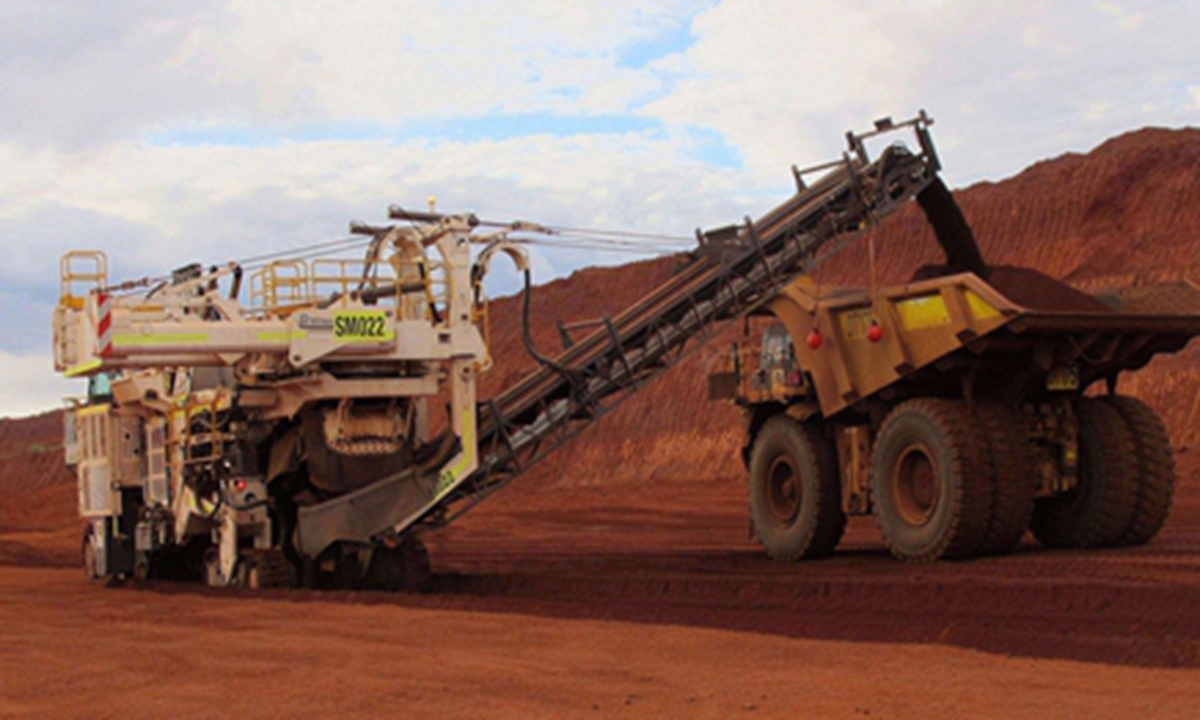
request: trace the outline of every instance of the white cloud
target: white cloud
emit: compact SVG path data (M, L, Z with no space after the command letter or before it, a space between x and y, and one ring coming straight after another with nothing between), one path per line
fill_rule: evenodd
M0 106L0 134L24 142L71 148L87 147L133 133L143 127L195 114L224 113L246 104L254 89L234 77L219 77L204 55L190 52L190 39L199 27L225 26L230 20L216 0L161 2L146 0L118 3L95 3L84 0L50 0L34 3L0 3L0 90L5 100Z
M284 144L271 147L154 147L131 142L112 145L78 163L44 161L47 152L0 146L0 154L24 166L24 173L1 180L0 191L15 199L0 210L0 231L35 230L41 255L52 242L55 252L86 239L146 262L170 241L173 253L208 255L245 247L254 237L265 243L299 244L342 233L348 219L379 220L388 203L422 205L429 195L437 196L444 211L470 210L504 219L513 216L559 224L614 226L687 233L697 224L716 221L748 207L741 191L746 179L735 170L707 168L690 156L688 144L646 134L537 136L482 142L415 141L399 144L376 141L332 141ZM110 227L88 233L88 226L106 218ZM148 233L158 240L141 240Z
M347 3L336 0L320 0L297 7L292 2L255 0L233 3L238 21L232 34L210 27L200 45L215 49L231 75L251 74L265 90L263 109L283 113L307 111L335 118L474 117L493 111L625 112L630 101L655 86L653 77L617 66L620 47L666 30L703 5L695 0L635 0L552 2L431 3L414 0ZM278 67L292 70L280 76Z
M492 219L530 219L552 224L682 233L760 213L789 191L788 165L817 163L840 153L845 129L867 127L877 115L905 115L926 107L939 123L934 131L952 185L1002 177L1046 156L1087 149L1108 137L1143 125L1200 124L1200 49L1188 35L1200 20L1194 4L1069 0L985 3L956 0L764 0L752 3L713 0L447 1L132 0L119 4L50 0L0 3L0 206L4 304L23 308L27 324L0 340L1 361L48 375L28 386L50 383L48 366L28 359L49 341L47 309L56 297L58 253L72 246L105 249L119 277L163 272L189 261L219 262L341 236L349 219L380 221L389 202L421 206L433 194L444 211L472 210ZM538 249L537 279L622 256ZM648 62L623 62L623 54L648 42L659 55L680 43L682 28L694 39L686 49ZM741 157L744 167L703 160L715 151ZM512 290L516 280L497 264L496 288ZM552 118L548 130L521 126L521 117Z
M1095 102L1087 107L1083 118L1089 121L1103 121L1107 118L1112 106L1110 102Z
M1089 2L1034 0L1017 4L908 0L883 4L859 0L814 0L804 3L772 0L755 3L725 2L698 16L693 27L698 41L682 55L662 65L686 74L676 90L644 110L671 123L698 123L714 129L743 154L760 183L784 171L795 158L835 154L839 148L830 141L849 125L864 127L877 115L911 113L924 106L940 122L936 133L943 147L956 147L956 154L945 156L951 181L962 182L1004 176L1048 155L1089 148L1109 136L1142 125L1196 124L1198 117L1178 89L1200 79L1200 49L1186 37L1200 19L1200 8L1185 4L1141 4L1136 28L1121 7L1116 17ZM1111 105L1103 120L1081 127L1079 120L1105 102Z
M915 99L909 96L913 75L920 73L922 62L895 62L902 54L901 34L888 32L888 24L904 17L890 8L874 12L862 5L829 2L799 3L778 0L758 3L725 3L698 16L693 27L698 40L677 66L692 69L672 94L646 107L645 112L673 124L691 124L712 127L743 154L749 166L763 177L782 174L797 158L819 157L831 151L829 138L840 138L843 126L823 135L831 123L844 124L848 114L867 119L913 106Z
M284 129L289 123L357 121L394 128L401 120L479 117L492 113L624 113L632 102L662 87L654 75L619 67L620 51L633 42L649 39L677 25L707 3L696 0L592 0L569 3L517 1L428 3L421 0L313 1L249 0L100 4L79 0L47 0L37 3L7 3L0 7L0 133L24 142L79 149L170 127L239 127L260 124Z
M1135 11L1128 11L1119 4L1106 2L1098 4L1097 8L1110 17L1116 20L1119 27L1126 30L1134 30L1142 26L1145 18L1142 13Z
M4 378L0 386L0 417L18 417L33 414L61 406L65 397L79 394L85 391L82 381L62 379L53 373L53 361L50 356L33 354L15 355L0 350L0 377Z

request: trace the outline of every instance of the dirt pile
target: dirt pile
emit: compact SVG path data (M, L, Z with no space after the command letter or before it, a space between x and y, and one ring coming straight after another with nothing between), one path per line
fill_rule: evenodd
M62 454L62 426L61 413L50 412L31 417L18 419L0 419L0 488L4 493L32 491L71 479L70 473L64 468Z
M1111 139L1085 155L1069 154L1037 163L1015 177L999 182L980 183L953 193L976 236L984 256L990 264L1025 266L1083 287L1114 282L1129 283L1194 276L1200 271L1200 252L1194 244L1200 233L1200 129L1144 129ZM914 204L883 223L874 233L881 282L901 282L922 265L942 261L936 242L919 209ZM845 251L819 271L821 281L866 283L868 259L866 242Z
M24 566L67 566L77 564L76 497L73 476L66 468L63 459L61 414L57 411L20 419L0 419L0 564Z

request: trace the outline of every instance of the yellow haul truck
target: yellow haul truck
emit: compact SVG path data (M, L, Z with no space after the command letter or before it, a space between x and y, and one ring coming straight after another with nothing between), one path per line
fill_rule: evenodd
M1200 292L1188 282L1121 288L1089 295L1027 268L986 266L965 220L948 193L933 186L919 199L948 257L944 266L922 268L911 283L874 290L817 286L805 275L794 279L758 311L779 321L765 330L757 357L740 349L727 356L728 365L710 376L710 395L744 407L748 430L742 456L750 473L749 501L753 530L771 557L786 560L829 555L839 542L848 516L874 513L887 546L896 557L915 562L1007 552L1030 530L1041 543L1054 547L1093 548L1142 544L1158 533L1169 511L1174 481L1172 449L1160 417L1140 400L1119 393L1120 375L1143 367L1155 354L1176 352L1200 331Z

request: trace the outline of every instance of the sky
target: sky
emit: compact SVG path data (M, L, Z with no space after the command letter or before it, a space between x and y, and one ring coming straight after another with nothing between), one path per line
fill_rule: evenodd
M1200 125L1200 5L1189 0L1146 2L1071 0L492 0L485 2L414 0L0 0L0 245L0 295L9 320L0 340L0 418L51 409L81 388L52 372L50 315L58 296L58 258L69 249L105 250L114 279L160 275L188 262L221 263L345 236L350 219L384 223L389 203L421 208L432 195L446 212L472 211L484 218L681 236L763 213L792 193L790 169L839 157L847 129L866 130L877 117L905 118L927 109L950 186L1000 180L1043 158L1089 150L1110 137L1145 126ZM626 262L639 255L539 247L534 260L535 282L546 282L582 266ZM509 292L516 286L501 274L492 291Z

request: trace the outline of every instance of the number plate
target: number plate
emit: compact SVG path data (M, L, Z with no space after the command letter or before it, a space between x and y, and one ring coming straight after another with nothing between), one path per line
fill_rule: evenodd
M335 339L347 342L380 342L389 341L394 338L394 327L390 320L386 311L380 310L354 310L334 312L333 333Z

